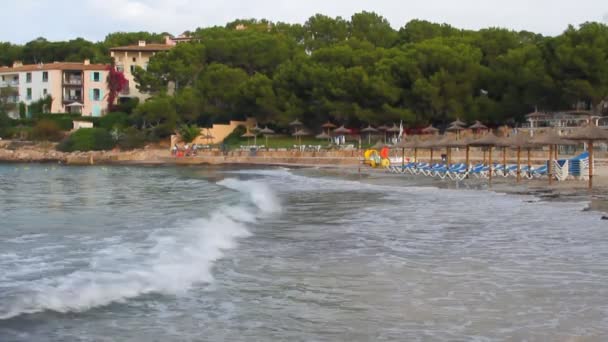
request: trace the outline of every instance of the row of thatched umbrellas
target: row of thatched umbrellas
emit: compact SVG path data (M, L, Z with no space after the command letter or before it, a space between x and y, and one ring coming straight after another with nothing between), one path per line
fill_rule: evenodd
M451 165L451 149L458 147L466 147L466 164L468 169L470 158L470 147L484 147L488 149L488 165L492 165L492 151L493 147L502 148L503 156L503 165L506 165L506 148L517 148L517 181L521 181L521 154L522 150L528 150L527 163L529 168L531 167L530 152L533 147L549 146L549 162L547 171L550 185L553 180L553 173L552 169L554 155L557 159L557 145L574 145L578 141L585 141L588 143L589 159L589 189L592 189L593 179L593 143L596 141L608 141L608 132L596 126L587 126L577 130L570 135L566 139L562 137L555 131L551 131L547 134L542 135L538 135L532 138L525 134L520 133L506 138L499 138L491 132L478 139L464 139L460 140L445 136L438 140L429 140L425 141L421 140L416 136L410 139L402 141L392 147L402 149L403 163L405 162L405 149L414 149L414 159L417 160L417 155L418 149L430 149L430 154L431 164L433 160L433 150L437 148L446 148L447 165ZM375 147L378 148L384 146L380 141ZM492 171L489 174L489 182L492 183Z

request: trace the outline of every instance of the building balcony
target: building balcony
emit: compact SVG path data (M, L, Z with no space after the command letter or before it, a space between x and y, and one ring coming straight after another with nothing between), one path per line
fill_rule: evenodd
M17 87L19 86L19 82L17 81L0 81L0 87L4 88L5 87Z
M75 79L64 79L63 83L65 87L66 86L82 86L83 82L82 83L82 79L77 79L73 78Z
M63 98L63 102L65 103L78 102L83 102L83 100L82 96L64 96Z

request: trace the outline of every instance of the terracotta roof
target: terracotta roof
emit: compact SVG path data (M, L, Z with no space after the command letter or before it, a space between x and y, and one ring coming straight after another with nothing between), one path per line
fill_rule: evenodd
M168 50L174 47L173 45L159 44L146 44L145 46L133 45L118 47L116 47L110 48L110 51L163 51Z
M25 65L17 67L0 67L0 73L9 73L30 71L53 70L106 70L109 65L103 64L92 64L86 65L80 62L53 62L55 63L39 64L35 64Z

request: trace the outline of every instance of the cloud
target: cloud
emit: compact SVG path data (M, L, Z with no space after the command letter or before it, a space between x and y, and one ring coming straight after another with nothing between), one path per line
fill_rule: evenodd
M56 0L52 1L38 0L5 1L2 12L17 14L3 17L4 22L0 29L0 37L21 43L42 36L52 39L69 39L80 36L95 40L103 39L107 33L118 31L137 31L170 32L176 34L199 27L222 25L239 18L265 18L270 20L294 23L303 23L311 16L317 13L348 18L354 13L362 11L374 11L386 17L396 29L415 18L438 22L445 22L457 27L471 29L493 26L505 27L518 30L528 30L550 35L559 34L570 24L576 25L589 20L601 20L601 14L606 11L605 0L508 0L457 0L358 0L340 1L318 0L295 1L291 0ZM26 16L31 25L22 25ZM608 22L607 14L603 20ZM20 27L12 31L11 27Z

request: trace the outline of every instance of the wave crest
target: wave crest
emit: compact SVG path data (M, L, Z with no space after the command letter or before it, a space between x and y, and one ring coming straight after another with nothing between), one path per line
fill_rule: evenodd
M175 295L188 291L194 284L211 282L213 278L211 271L215 261L223 257L225 251L237 247L237 239L249 236L246 224L255 222L256 214L247 206L224 206L206 218L201 218L187 221L172 229L160 229L149 235L145 244L138 243L122 244L103 249L93 256L88 269L79 271L54 279L40 280L20 289L20 294L10 303L0 303L0 320L9 319L21 315L47 311L66 312L80 312L152 293ZM266 213L280 211L280 206L271 190L262 184L246 181L226 180L223 185L245 193L260 211Z

